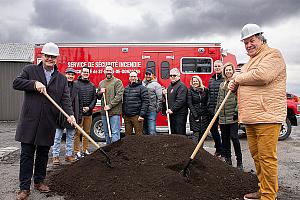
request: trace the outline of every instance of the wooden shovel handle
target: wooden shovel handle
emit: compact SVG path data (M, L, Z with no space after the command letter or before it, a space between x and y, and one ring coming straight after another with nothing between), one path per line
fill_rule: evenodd
M168 128L168 133L171 134L170 121L170 117L168 112L167 114ZM168 97L167 93L165 93L166 101L166 107L167 111L169 108L168 101Z
M229 91L222 102L214 116L206 130L203 135L201 139L198 143L191 156L190 159L193 160L196 155L198 151L202 145L208 134L213 125L219 114L224 105L231 93L231 90L229 90Z
M106 115L106 119L109 133L109 137L112 138L111 128L110 123L108 112L107 110L105 111ZM104 91L103 96L104 102L104 106L106 106L107 105L105 93Z
M98 149L101 147L85 132L75 121L73 124L86 138L88 138L89 141ZM48 92L43 92L43 93L54 106L62 113L63 113L64 116L68 118L70 117L54 100L46 93Z

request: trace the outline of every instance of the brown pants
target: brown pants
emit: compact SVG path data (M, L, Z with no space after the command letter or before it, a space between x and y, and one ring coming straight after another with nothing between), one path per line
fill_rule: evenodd
M124 120L125 128L125 133L126 137L128 135L132 135L133 129L134 128L136 136L137 135L142 135L143 125L143 121L138 121L138 117L140 116L136 115L134 116L129 117L127 116L123 116Z
M82 121L80 125L87 134L90 135L90 131L92 120L92 116L82 116ZM76 153L80 152L80 136L81 134L79 130L76 130L76 132L74 138L74 153ZM84 136L82 136L82 151L85 152L88 150L89 143L88 139Z
M246 130L248 143L250 152L254 161L260 186L261 200L274 200L278 191L278 172L277 149L278 138L281 128L281 124L252 124L250 125L246 125Z

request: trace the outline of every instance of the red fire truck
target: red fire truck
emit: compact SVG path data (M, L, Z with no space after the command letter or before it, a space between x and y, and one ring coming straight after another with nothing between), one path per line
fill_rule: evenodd
M150 69L155 73L157 80L162 86L166 87L170 84L169 77L170 68L178 68L181 73L181 80L189 87L190 78L194 75L199 75L202 79L204 84L207 85L209 79L213 73L213 62L216 60L221 60L225 63L230 61L237 67L236 59L234 55L223 51L220 43L62 43L58 44L60 51L60 56L58 57L57 64L61 72L64 72L66 68L70 67L75 69L79 74L82 67L88 65L91 69L90 79L97 87L100 81L105 77L103 71L107 64L111 64L114 69L114 76L122 80L124 86L128 85L129 81L129 75L130 71L137 71L141 80L143 79L146 70ZM91 136L97 141L104 139L101 118L99 115L99 103L98 105L93 115L93 123L91 129ZM163 131L164 128L167 128L166 118L159 113L157 121L157 131ZM35 50L35 63L39 62L41 58L41 51L43 44L37 44Z

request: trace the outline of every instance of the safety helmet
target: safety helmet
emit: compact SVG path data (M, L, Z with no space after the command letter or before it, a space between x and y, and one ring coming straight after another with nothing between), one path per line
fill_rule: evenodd
M241 41L242 41L247 38L254 35L259 33L263 33L262 29L261 28L261 27L256 24L247 24L242 28L241 35Z
M54 56L58 56L60 55L59 53L59 49L57 45L51 42L47 43L43 46L41 53Z

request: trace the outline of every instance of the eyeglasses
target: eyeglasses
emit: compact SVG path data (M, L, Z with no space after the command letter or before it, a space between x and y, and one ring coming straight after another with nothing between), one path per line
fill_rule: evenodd
M171 75L169 76L171 77L176 77L178 75L173 75L175 74Z
M43 55L48 59L49 58L56 59L58 57L56 56L46 54Z
M138 77L136 76L129 76L132 77Z
M216 65L213 67L222 67L220 65Z

